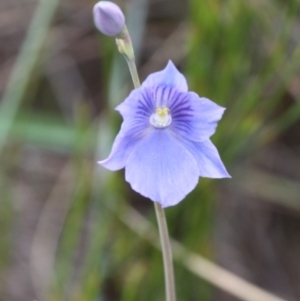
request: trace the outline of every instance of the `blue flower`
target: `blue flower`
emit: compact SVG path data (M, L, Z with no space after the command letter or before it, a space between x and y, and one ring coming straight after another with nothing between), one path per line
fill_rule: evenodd
M223 164L216 148L210 140L210 136L214 134L218 122L221 118L225 109L206 98L200 97L195 92L189 92L185 78L176 68L170 60L165 69L149 75L140 87L132 91L125 101L116 107L124 119L120 130L113 145L111 153L107 159L98 163L111 170L118 170L125 167L125 177L133 189L148 198L159 203L164 207L176 205L197 185L199 176L211 178L223 178L230 177Z

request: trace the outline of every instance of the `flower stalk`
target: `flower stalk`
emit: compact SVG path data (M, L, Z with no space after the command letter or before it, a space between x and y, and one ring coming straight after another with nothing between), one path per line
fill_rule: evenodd
M163 259L164 273L165 279L166 301L176 301L175 285L173 264L172 253L165 214L163 208L158 202L154 202L155 209L159 231L162 253ZM126 26L125 26L120 36L116 37L116 43L118 47L119 52L124 55L128 65L133 83L135 88L140 88L140 82L135 62L134 52L130 36Z
M120 35L116 37L116 43L119 51L125 58L127 62L130 72L135 89L136 88L140 87L140 82L136 67L135 60L134 52L130 36L127 28L126 25L125 25Z
M166 301L175 301L176 299L175 285L173 265L172 252L169 237L165 214L163 209L159 203L155 202L154 201L156 215L159 229L159 232L162 250L164 269L165 278L166 296Z

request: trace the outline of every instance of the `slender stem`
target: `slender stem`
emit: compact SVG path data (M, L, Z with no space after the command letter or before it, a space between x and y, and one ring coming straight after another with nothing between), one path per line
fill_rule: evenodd
M137 71L136 65L134 59L133 60L131 59L126 58L126 59L130 72L135 89L136 88L140 87L140 82L139 77Z
M154 202L155 206L155 210L157 219L162 250L164 269L165 277L166 297L166 301L176 301L175 284L173 267L172 252L169 237L165 214L163 209L159 203Z
M160 237L163 260L165 279L166 301L176 301L175 286L173 266L172 256L172 252L169 237L166 219L164 211L160 204L156 202L154 202ZM140 82L135 62L134 53L129 33L126 26L123 31L123 35L115 40L119 50L124 56L128 64L133 83L135 88L140 87Z
M173 266L172 256L172 252L165 213L163 209L159 203L154 202L158 226L162 252L163 257L165 278L166 294L166 301L176 301L175 286ZM125 26L122 33L116 40L117 45L119 50L124 56L127 62L130 72L134 87L136 88L140 87L140 80L137 71L135 63L134 52L132 45L130 36L127 27Z
M133 82L135 88L141 87L140 86L140 82L135 62L135 58L134 51L130 35L128 30L126 26L123 29L121 34L116 38L116 42L119 52L124 55L128 65Z

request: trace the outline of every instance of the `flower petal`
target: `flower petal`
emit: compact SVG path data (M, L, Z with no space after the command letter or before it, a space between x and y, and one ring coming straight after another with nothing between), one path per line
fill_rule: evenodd
M106 168L113 171L121 169L125 167L126 160L133 149L151 130L151 127L145 128L144 124L134 120L130 120L127 122L123 122L120 130L115 140L110 154L108 158L104 160L97 162Z
M193 155L197 162L200 172L200 177L217 178L231 178L226 169L219 155L218 151L214 145L209 139L202 142L198 142L192 141L185 139L183 141L185 145L187 150Z
M152 127L149 120L150 116L154 110L153 107L152 98L149 97L147 89L140 89L142 88L133 90L130 94L121 104L116 107L116 110L120 112L124 120L121 126L121 128L114 142L111 153L107 159L99 162L98 163L111 170L117 170L125 167L125 163L130 153L136 144L151 131Z
M126 163L126 167L125 178L131 185L134 190L154 201L158 202L164 207L172 206L180 202L190 191L194 189L197 184L199 176L199 171L196 160L174 136L167 130L153 129L139 144L134 147L129 156Z
M169 61L166 67L161 71L150 74L143 83L141 87L149 87L151 88L163 85L164 86L169 86L176 87L177 91L187 92L188 88L186 80L184 76L180 73L172 62L173 61Z
M172 118L172 122L171 127L174 132L178 133L184 137L196 141L202 141L206 140L213 135L216 129L218 121L220 120L225 110L225 109L208 99L203 97L200 98L196 93L192 92L186 93L176 93L171 100L169 105Z
M113 171L121 169L125 167L125 164L127 159L133 148L139 141L140 140L135 139L132 137L125 137L120 135L120 132L116 137L110 154L108 158L104 160L97 162L106 168Z
M134 90L133 90L125 100L120 104L116 107L116 110L120 112L120 113L124 119L137 117L139 118L143 118L149 120L150 115L154 112L155 108L155 104L154 99L152 95L152 91L148 88L139 88Z

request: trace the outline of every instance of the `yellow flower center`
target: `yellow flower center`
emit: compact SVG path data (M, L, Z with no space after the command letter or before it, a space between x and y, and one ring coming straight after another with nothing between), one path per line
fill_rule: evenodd
M164 108L158 107L153 114L152 114L150 118L150 122L154 127L161 128L167 127L172 121L171 114L170 116L170 111L168 107L162 107Z

